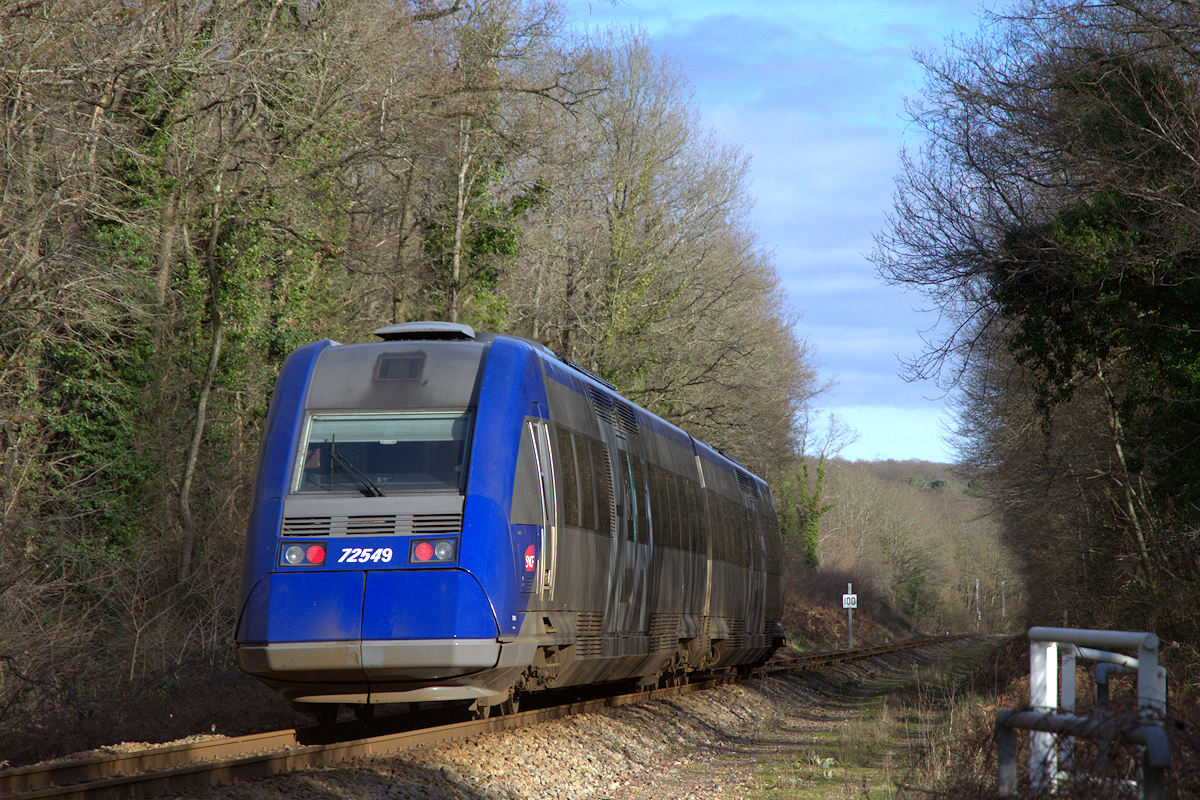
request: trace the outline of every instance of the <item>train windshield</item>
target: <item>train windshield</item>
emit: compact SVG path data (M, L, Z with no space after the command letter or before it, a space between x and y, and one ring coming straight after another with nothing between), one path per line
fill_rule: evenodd
M359 492L367 496L381 496L402 491L463 489L466 445L470 424L469 412L440 412L359 413L316 413L309 418L293 491L301 493Z

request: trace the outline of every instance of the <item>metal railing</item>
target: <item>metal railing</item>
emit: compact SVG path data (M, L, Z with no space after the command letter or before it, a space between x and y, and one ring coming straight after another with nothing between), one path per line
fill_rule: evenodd
M1071 769L1074 752L1074 736L1098 740L1106 756L1108 743L1120 738L1139 745L1142 755L1140 790L1144 800L1160 800L1165 797L1165 774L1170 758L1169 740L1162 722L1166 711L1167 691L1165 670L1158 665L1159 639L1152 633L1038 627L1030 628L1030 710L1001 710L996 717L995 736L998 758L998 789L1001 797L1016 796L1016 729L1030 730L1030 784L1032 789L1053 791L1063 774L1061 768ZM1137 673L1137 724L1132 726L1107 716L1107 677L1112 671ZM1100 662L1096 684L1104 686L1102 713L1088 717L1075 715L1075 683L1077 659ZM1137 657L1095 648L1136 650Z

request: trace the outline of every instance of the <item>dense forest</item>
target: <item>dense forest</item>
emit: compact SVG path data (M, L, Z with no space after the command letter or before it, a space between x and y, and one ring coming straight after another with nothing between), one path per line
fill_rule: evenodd
M181 669L229 664L244 521L261 425L277 368L291 347L321 337L360 342L379 324L433 317L531 337L607 378L626 394L772 478L796 464L798 415L817 388L804 344L796 339L774 270L746 224L746 158L701 129L684 76L635 33L569 35L555 3L517 0L375 2L21 0L0 5L0 561L0 720L43 705L80 708L117 686L157 684Z
M18 0L0 4L0 612L0 722L55 712L82 715L117 688L168 693L187 675L229 668L242 538L261 425L278 365L293 346L322 337L362 342L382 323L441 318L533 338L612 381L622 393L735 456L774 485L793 571L822 567L853 574L916 628L971 627L980 608L987 628L1033 622L1153 630L1190 663L1200 663L1200 494L1196 480L1200 430L1200 11L1191 3L1133 0L1022 0L986 16L978 32L921 57L928 82L909 110L921 144L902 156L895 209L872 257L883 278L924 292L943 320L911 376L940 379L959 399L958 466L840 461L837 428L813 430L813 401L822 386L770 262L747 223L747 158L702 128L684 75L636 32L572 33L555 0L225 1Z
M977 34L950 42L943 52L924 55L926 89L910 106L912 121L924 140L918 151L904 154L891 223L879 237L875 261L885 278L922 291L941 314L940 336L911 367L916 376L938 376L961 393L959 447L964 464L1001 518L1005 538L1024 561L1034 622L1153 631L1170 643L1171 659L1200 662L1200 481L1200 327L1200 10L1196 4L1150 0L1024 0L987 16Z

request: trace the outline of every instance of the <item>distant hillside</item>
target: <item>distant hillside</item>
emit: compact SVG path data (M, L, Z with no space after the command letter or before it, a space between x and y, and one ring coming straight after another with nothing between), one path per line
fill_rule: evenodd
M967 482L951 465L920 461L849 462L836 459L829 464L824 500L833 506L822 519L819 552L821 567L868 575L888 601L918 627L929 629L963 628L974 623L976 580L979 584L983 627L998 628L1012 623L1024 592L1015 561L1001 542L999 525L985 502L971 493Z
M899 481L911 484L917 488L940 488L947 485L951 488L966 489L966 481L956 471L954 465L918 460L909 460L901 461L891 459L880 461L835 462L843 467L862 467L885 481Z

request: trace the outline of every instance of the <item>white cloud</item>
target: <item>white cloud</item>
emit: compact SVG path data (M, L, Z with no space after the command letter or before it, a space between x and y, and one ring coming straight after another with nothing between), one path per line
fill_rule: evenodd
M913 356L921 347L920 335L934 320L913 310L921 298L881 283L866 257L889 209L899 149L904 136L903 97L917 94L922 74L911 58L912 50L936 48L955 30L972 31L978 26L973 6L957 0L840 0L836 3L793 0L756 4L703 0L684 4L665 0L627 0L617 3L571 0L567 10L588 26L639 24L653 37L655 47L678 61L696 88L695 97L705 125L752 157L751 184L756 203L749 218L778 269L783 288L803 315L796 331L812 345L822 375L838 382L823 402L862 433L850 457L946 460L941 404L936 387L908 384L897 376L903 366L895 356Z

